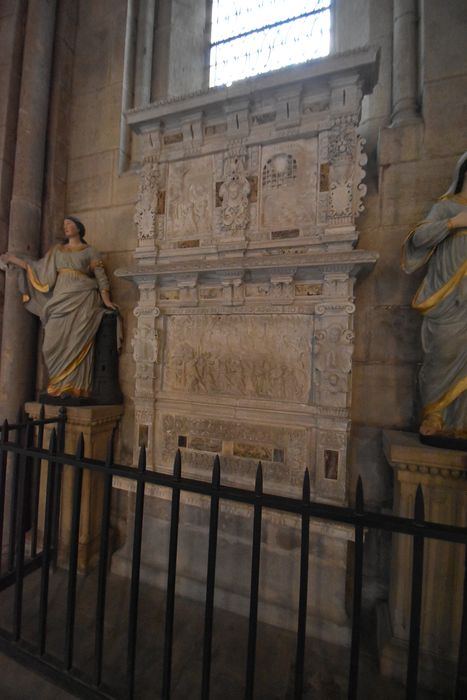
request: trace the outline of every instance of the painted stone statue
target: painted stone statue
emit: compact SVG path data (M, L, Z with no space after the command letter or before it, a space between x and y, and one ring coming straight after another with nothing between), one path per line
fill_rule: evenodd
M422 333L423 362L419 379L423 411L420 433L422 439L431 438L446 438L452 443L457 439L463 443L467 437L467 203L467 151L457 163L453 181L446 193L435 203L428 215L409 235L403 247L402 267L408 274L426 265L426 274L412 302L412 307L423 314Z
M40 317L44 328L43 353L49 376L46 398L85 402L92 395L93 363L95 338L107 309L115 311L119 308L110 299L109 282L99 253L84 240L85 226L75 217L67 217L64 221L65 243L53 246L43 258L37 261L27 261L8 253L1 255L1 261L5 264L12 264L22 269L20 288L25 306L31 312Z

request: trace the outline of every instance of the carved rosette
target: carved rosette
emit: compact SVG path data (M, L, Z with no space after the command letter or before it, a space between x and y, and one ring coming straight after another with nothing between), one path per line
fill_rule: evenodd
M233 146L229 150L224 163L224 180L219 190L219 196L222 201L221 206L221 227L224 231L237 232L242 232L247 228L249 221L249 207L248 196L250 193L250 184L246 175L246 149L241 146Z
M158 163L148 159L144 165L141 172L137 203L134 217L134 221L137 227L138 245L148 246L157 236L156 224L158 205L158 196L160 180L160 173Z

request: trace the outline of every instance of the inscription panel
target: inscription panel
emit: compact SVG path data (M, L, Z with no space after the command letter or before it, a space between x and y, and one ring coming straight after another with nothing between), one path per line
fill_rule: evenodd
M311 351L312 321L309 316L279 317L269 314L251 316L246 314L237 316L223 315L197 316L172 316L167 318L167 324L163 386L165 390L183 391L198 394L216 394L249 398L278 399L303 403L309 400L311 373Z

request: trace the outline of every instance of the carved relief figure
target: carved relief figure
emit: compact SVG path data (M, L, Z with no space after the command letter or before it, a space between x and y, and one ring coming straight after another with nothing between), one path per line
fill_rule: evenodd
M467 439L467 207L467 152L459 159L451 186L432 208L426 219L411 232L403 247L402 267L408 274L427 264L425 277L412 302L412 306L423 314L422 333L423 362L419 379L423 413L420 431L422 436L442 436Z
M85 226L75 217L67 217L64 222L65 243L54 246L40 261L26 261L7 252L1 256L1 262L17 266L22 269L21 286L25 307L31 312L40 317L44 328L43 354L49 375L47 395L53 397L81 399L90 396L92 387L93 353L95 337L106 308L114 311L119 308L111 301L108 280L99 253L84 240Z
M212 207L211 203L212 191L212 174L207 165L212 165L211 160L198 159L196 164L186 163L171 165L169 174L167 231L177 236L203 233L212 229Z

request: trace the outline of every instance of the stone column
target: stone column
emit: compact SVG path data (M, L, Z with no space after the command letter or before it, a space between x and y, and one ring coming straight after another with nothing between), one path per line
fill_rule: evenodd
M35 257L39 254L45 147L48 113L50 80L55 26L56 0L30 0L27 17L23 61L12 196L10 209L8 249L10 253ZM34 318L23 309L16 285L16 271L10 271L6 274L3 330L2 335L2 364L0 372L0 393L1 415L13 420L18 409L33 392L36 341L36 323Z
M417 0L394 0L393 13L394 32L393 37L393 105L392 122L394 126L419 120L417 109L418 46L418 38L417 27L418 21Z

